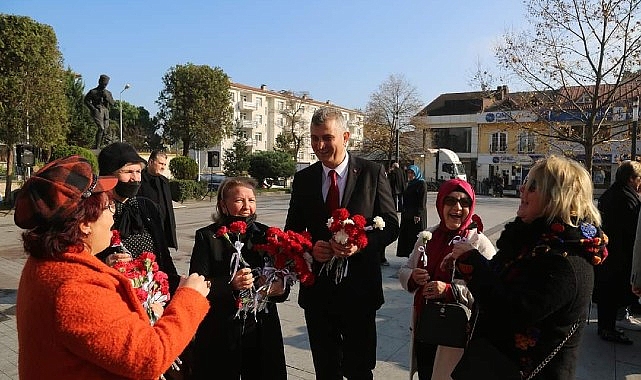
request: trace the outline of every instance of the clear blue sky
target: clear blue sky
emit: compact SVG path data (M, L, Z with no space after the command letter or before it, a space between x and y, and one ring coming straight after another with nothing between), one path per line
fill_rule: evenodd
M74 0L0 0L0 13L28 16L38 22L50 25L55 31L65 64L83 77L86 91L96 86L99 74L106 73L111 77L109 88L117 100L126 82L133 86L123 93L123 101L145 107L154 115L158 109L155 103L162 88L162 77L173 65L190 63L221 67L235 82L256 87L265 84L272 90L308 91L312 98L350 108L365 108L371 94L392 74L402 74L417 90L422 101L427 104L441 93L477 90L468 84L479 59L485 66L494 64L492 47L506 29L519 28L524 24L524 8L520 0L490 0L486 1L454 0L377 1L365 0L286 1L232 0L153 1L125 0L100 1Z

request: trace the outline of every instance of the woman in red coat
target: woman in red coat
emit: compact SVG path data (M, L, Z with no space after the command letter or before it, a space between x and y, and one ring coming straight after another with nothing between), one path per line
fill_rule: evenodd
M203 277L196 274L182 279L178 289L160 318L152 325L128 278L94 256L109 246L115 208L110 192L118 180L114 177L98 177L92 173L91 165L78 155L49 163L27 181L18 195L14 217L15 223L26 231L22 234L25 250L29 256L22 272L17 295L17 325L19 349L19 376L21 380L42 379L142 379L157 380L187 345L209 308L206 296L210 291Z

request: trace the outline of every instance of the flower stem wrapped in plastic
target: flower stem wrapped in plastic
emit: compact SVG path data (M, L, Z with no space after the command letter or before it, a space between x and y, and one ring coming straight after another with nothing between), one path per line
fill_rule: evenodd
M262 273L266 279L263 285L257 289L257 303L258 311L262 310L266 307L267 298L274 280L278 277L282 278L285 284L289 286L293 285L296 281L300 281L302 285L307 286L312 285L315 279L311 269L312 258L309 252L312 248L311 237L308 232L300 233L292 231L283 231L276 227L269 227L266 232L266 237L267 243L263 244L256 244L255 250L266 252L271 258L274 267L264 267Z

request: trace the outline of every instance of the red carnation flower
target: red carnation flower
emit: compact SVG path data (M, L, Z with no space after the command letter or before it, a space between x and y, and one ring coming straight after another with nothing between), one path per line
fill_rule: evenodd
M364 228L366 224L366 219L361 215L354 215L352 218L353 221L356 226L360 228Z
M122 245L121 240L120 232L117 230L112 230L111 245L112 246L118 246Z
M228 228L226 226L222 226L217 230L216 235L216 237L222 237L228 233Z
M237 233L244 234L246 231L246 223L243 221L235 221L230 224L229 228L231 233Z
M564 231L565 227L560 223L553 223L551 226L551 230L557 233L560 233Z
M341 208L334 210L332 214L332 218L336 221L341 221L346 219L349 218L349 211L345 208Z
M472 221L476 224L477 231L479 232L483 232L483 228L484 228L481 218L476 214L475 214L471 216Z

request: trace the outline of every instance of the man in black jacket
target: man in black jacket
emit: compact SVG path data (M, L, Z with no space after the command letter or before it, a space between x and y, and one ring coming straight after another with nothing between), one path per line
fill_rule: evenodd
M383 166L349 155L345 148L349 139L349 135L344 117L340 111L332 108L321 108L314 113L310 128L311 146L320 161L296 173L292 185L292 191L285 229L299 232L307 230L312 237L313 270L317 277L313 285L300 287L298 303L303 307L316 375L318 380L357 379L372 379L376 361L376 333L375 314L384 303L379 252L396 239L398 232L398 220L390 187ZM343 245L333 240L326 224L333 206L347 208L351 215L360 214L371 224L373 217L380 216L385 220L385 228L367 232L368 245L362 250L351 244ZM338 280L333 270L328 273L320 271L323 264L328 263L332 257L340 258L348 268L346 275Z
M166 168L167 164L167 157L166 153L155 150L153 150L148 160L148 164L142 175L141 185L137 195L146 197L158 204L162 218L163 229L168 246L177 250L177 243L175 219L171 194L168 179L162 174Z
M641 187L641 163L634 161L624 161L617 170L615 182L599 198L598 206L602 219L602 228L609 238L608 247L609 254L603 264L595 267L595 287L594 292L598 313L598 334L604 340L622 344L630 344L634 343L623 332L615 328L618 308L626 307L637 300L631 291L630 282L632 263L632 254L635 240L638 217L641 207L641 201L638 194Z

